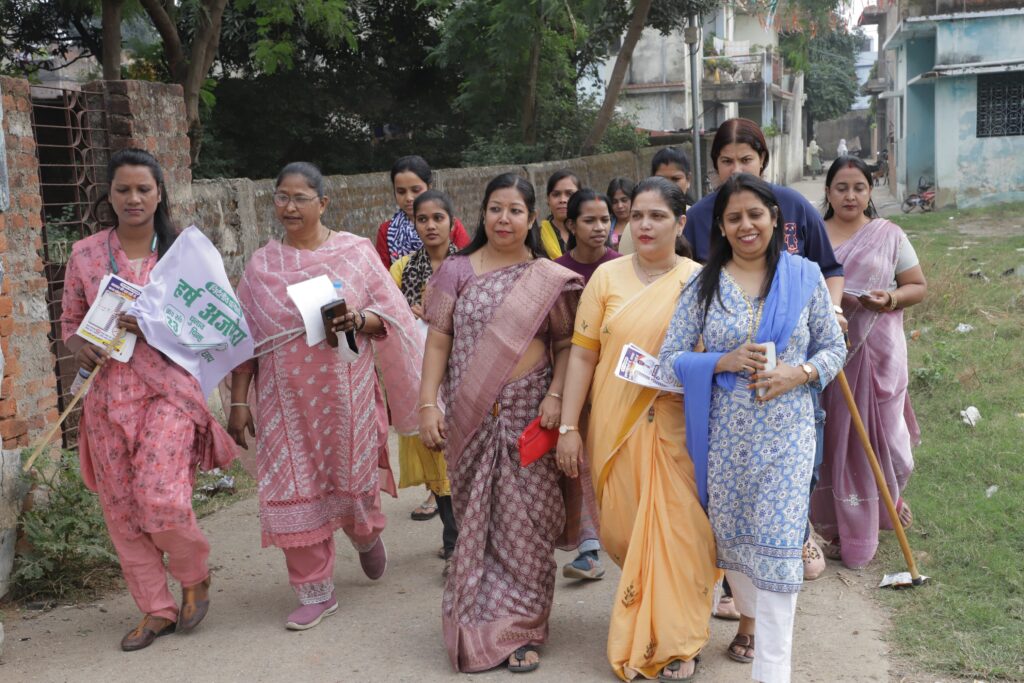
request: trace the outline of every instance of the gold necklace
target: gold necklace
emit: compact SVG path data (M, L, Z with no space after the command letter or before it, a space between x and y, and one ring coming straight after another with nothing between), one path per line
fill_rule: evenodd
M638 254L634 254L634 260L636 265L644 275L648 284L652 283L657 278L666 274L675 268L678 263L678 257L676 257L672 265L668 269L655 273L651 273L644 268L640 261Z
M744 292L743 298L748 308L748 326L747 343L752 342L756 330L759 326L762 317L764 304L764 299L760 300L755 317L754 308L748 296Z

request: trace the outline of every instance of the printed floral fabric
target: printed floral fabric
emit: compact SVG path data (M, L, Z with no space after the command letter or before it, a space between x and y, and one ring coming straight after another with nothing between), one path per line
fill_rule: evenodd
M718 567L746 573L758 588L776 592L798 592L803 581L802 548L808 513L808 492L815 451L814 417L809 386L801 386L763 405L756 402L745 377L740 376L732 392L715 384L712 391L710 442L708 465L709 516L717 543ZM722 271L719 297L713 300L702 331L696 284L685 287L662 349L662 362L666 361L666 351L692 351L701 336L708 352L729 352L747 341L751 310L757 311L759 300L750 300L730 276ZM822 278L777 361L794 367L808 361L816 367L825 385L841 370L846 351L825 283Z

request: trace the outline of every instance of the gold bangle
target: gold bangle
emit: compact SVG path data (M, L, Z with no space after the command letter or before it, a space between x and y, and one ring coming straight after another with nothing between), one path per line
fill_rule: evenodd
M418 407L418 411L422 411L423 409L430 408L437 408L438 406L434 403L424 403L426 404L422 404Z
M249 407L249 404L244 402L232 402L229 407Z
M897 310L898 302L897 296L895 290L893 290L888 292L890 298L890 302L887 310L893 311Z
M561 400L562 399L562 395L557 393L551 392L547 392L546 395L547 396Z

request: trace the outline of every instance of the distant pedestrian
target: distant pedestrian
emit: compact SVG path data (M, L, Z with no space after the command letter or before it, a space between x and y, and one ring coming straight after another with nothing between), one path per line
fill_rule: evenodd
M320 220L328 204L322 175L313 164L298 162L286 165L276 180L273 202L285 235L259 248L248 262L238 288L239 299L257 345L257 357L233 372L229 431L239 445L246 448L246 433L255 433L259 492L259 518L263 545L280 547L300 606L284 619L288 630L306 630L338 610L334 587L335 530L341 528L358 553L361 567L368 579L380 579L387 567L387 554L381 534L387 521L380 508L380 490L396 495L387 448L388 417L383 395L386 388L393 423L400 434L415 432L415 394L409 390L418 383L423 343L408 305L388 273L382 269L370 240L327 228ZM288 287L324 275L339 286L348 311L328 322L339 341L337 349L324 341L308 346L301 312L288 294ZM356 350L349 348L346 332L353 334ZM377 359L384 387L378 382Z
M610 181L606 193L612 203L612 228L609 238L608 246L618 251L624 233L628 230L632 192L634 187L633 181L623 177L618 177Z
M139 287L146 285L152 271L178 235L170 215L162 171L152 154L135 148L115 152L108 165L109 203L116 220L115 227L99 231L74 243L64 282L61 322L64 341L79 368L86 371L104 365L84 400L79 432L79 451L83 480L97 494L130 594L145 615L139 625L121 640L121 649L132 652L149 646L159 636L193 630L207 614L210 601L209 543L198 526L192 506L193 478L196 468L227 467L237 452L229 437L210 412L197 379L147 344L134 316L120 315L119 324L138 338L128 362L110 362L107 352L75 334L96 296L101 279L109 273ZM183 585L180 611L167 587L167 573Z
M566 252L570 234L565 225L566 215L569 198L582 187L581 179L570 169L560 169L549 177L546 188L546 199L549 212L548 217L533 228L534 233L543 255L552 260L559 258Z
M837 159L848 155L849 153L846 140L845 138L841 138L837 146Z
M574 315L583 279L543 257L531 228L536 218L535 194L529 182L510 172L488 182L481 208L481 222L466 252L446 259L428 283L424 304L426 321L430 324L420 386L419 433L428 449L445 449L459 536L442 599L443 636L453 668L461 672L483 671L505 663L511 672L530 672L540 666L538 647L546 641L555 580L554 546L574 546L578 539L560 486L561 474L553 458L545 456L523 467L517 441L526 426L539 415L542 428L559 426L562 390Z
M820 154L821 150L815 139L812 138L807 148L805 162L809 172L815 180L821 174L822 168L822 164Z
M902 311L921 302L926 295L927 283L914 249L905 233L893 223L878 216L871 200L873 182L867 164L854 157L842 157L833 163L825 179L825 224L837 257L843 261L846 280L843 307L849 323L850 350L845 372L852 391L904 526L909 526L913 518L909 505L901 496L914 467L912 448L920 442L920 432L908 393L908 361ZM851 424L850 412L838 387L829 386L823 395L823 406L830 415L825 431L825 452L820 481L811 498L811 519L817 531L829 542L824 553L852 568L860 568L873 560L878 544L878 530L892 528L862 445Z
M657 151L651 159L651 176L663 177L677 186L682 191L687 208L692 203L689 194L692 178L692 164L686 152L676 147L665 147ZM626 229L623 234L618 251L625 256L636 252L636 247L631 230Z
M709 262L684 287L660 352L661 379L672 382L677 376L684 389L687 447L695 468L698 493L705 504L717 544L718 566L725 569L737 605L744 619L726 654L738 662L753 662L752 679L766 683L786 683L790 680L793 621L805 570L801 557L807 528L808 490L815 453L815 421L810 387L820 390L842 369L846 349L820 268L812 261L783 251L784 219L770 185L754 175L743 173L730 177L716 194ZM768 342L775 344L778 366L767 370Z

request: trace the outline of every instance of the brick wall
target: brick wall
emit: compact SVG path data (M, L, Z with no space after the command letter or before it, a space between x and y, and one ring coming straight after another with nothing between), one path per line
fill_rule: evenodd
M187 119L182 89L181 85L129 80L125 81L97 81L84 85L85 90L102 92L108 132L108 145L111 152L128 147L142 148L154 155L163 169L172 215L179 222L186 222L195 212L191 189L192 181Z
M191 186L195 209L192 218L221 250L229 277L238 279L247 260L257 248L281 233L271 198L274 180L219 179L197 181ZM546 215L545 193L547 178L557 169L570 168L579 175L584 184L603 192L612 178L622 176L635 179L647 177L650 167L650 160L658 148L645 148L636 153L624 152L517 166L497 166L435 170L434 187L446 192L452 197L456 213L471 234L479 220L479 206L486 183L495 176L507 172L519 173L536 187L539 214ZM393 215L396 209L388 172L344 176L325 177L325 193L329 200L324 219L325 225L374 239L379 225Z
M54 360L47 337L50 329L46 306L46 283L38 251L41 247L41 206L35 145L31 125L31 105L28 81L0 76L0 90L3 94L2 132L5 138L6 158L10 188L10 207L0 215L0 251L3 255L5 274L0 302L0 340L6 361L0 393L0 436L4 448L27 446L43 427L57 418L57 398L55 389Z

